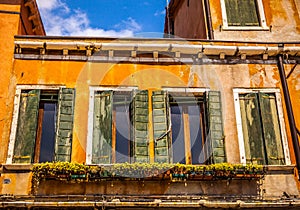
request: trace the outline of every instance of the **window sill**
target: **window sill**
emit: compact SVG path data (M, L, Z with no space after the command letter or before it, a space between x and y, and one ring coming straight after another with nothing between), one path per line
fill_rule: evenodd
M245 27L239 26L221 26L221 29L225 31L270 31L270 28L268 27L256 26L252 27L250 26L243 26Z
M3 173L24 173L31 172L32 170L33 165L31 164L3 164L1 169L1 166L0 168Z
M270 166L265 166L266 168L266 173L267 175L272 174L293 174L294 172L294 170L296 166L294 165L268 165Z

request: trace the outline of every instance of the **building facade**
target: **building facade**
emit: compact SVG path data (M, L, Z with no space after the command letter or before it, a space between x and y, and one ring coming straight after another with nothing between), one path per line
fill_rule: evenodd
M298 23L299 19L299 2L290 0L278 2L257 0L241 1L222 0L218 1L204 1L186 0L170 2L166 19L165 33L183 38L140 39L128 38L49 37L45 35L35 1L1 1L1 26L1 47L3 55L1 59L1 112L0 118L1 148L0 157L1 165L0 190L2 207L21 208L105 208L110 209L135 208L248 208L299 207L299 148L297 127L300 123L300 113L297 109L300 101L299 57L300 51ZM151 167L159 165L173 167L155 175L140 175L139 169L123 178L113 173L108 177L102 174L97 180L92 181L92 170L83 176L73 175L66 179L60 174L53 178L44 176L36 182L34 164L47 162L81 164L88 167L133 167ZM261 174L232 173L220 176L216 172L219 166L234 167L251 165L265 166ZM214 165L214 175L197 174L194 166L205 166L207 170L210 165Z

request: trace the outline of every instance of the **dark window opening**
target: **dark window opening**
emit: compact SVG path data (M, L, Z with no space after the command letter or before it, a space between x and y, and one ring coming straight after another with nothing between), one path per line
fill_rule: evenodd
M131 96L130 92L124 92L118 91L120 92L114 92L113 97L113 120L115 129L113 129L114 131L113 136L115 135L116 140L115 145L116 143L115 150L115 162L118 163L126 162L130 162L130 142L131 144L130 138L131 140L130 133L130 124L131 126L130 117L130 110Z
M191 94L179 94L173 93L169 96L171 113L172 133L172 139L173 161L175 163L197 164L201 164L205 163L205 157L203 148L205 141L205 125L204 108L203 95Z
M58 95L58 91L41 91L40 98L38 115L37 128L37 132L35 144L35 162L50 162L54 161L54 151L55 143L56 127L56 123Z

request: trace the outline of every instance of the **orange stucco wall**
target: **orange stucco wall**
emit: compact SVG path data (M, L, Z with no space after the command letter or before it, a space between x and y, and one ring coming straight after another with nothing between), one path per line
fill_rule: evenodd
M12 102L16 85L26 85L30 84L39 85L63 85L76 88L75 115L73 138L72 161L85 163L88 122L89 92L89 86L137 86L141 89L155 90L164 87L204 87L213 90L220 90L222 94L223 112L225 132L225 141L227 157L228 162L235 163L240 162L235 115L233 95L233 88L281 88L278 70L276 65L241 64L237 65L197 65L193 66L189 65L161 65L131 64L121 64L89 62L59 61L44 61L14 60L13 74L11 78L11 93L9 96L8 101ZM294 106L296 109L300 97L294 97L299 95L299 79L300 73L298 67L289 79L289 83ZM3 148L7 148L8 142L8 134L3 142ZM299 125L299 113L295 108L295 116ZM1 156L5 158L8 150L2 150ZM12 113L13 107L9 106L8 113ZM290 139L289 131L286 127L288 138ZM291 149L292 162L294 162L293 154ZM287 71L293 66L287 66ZM290 140L289 147L292 148ZM7 123L11 123L10 118ZM286 123L287 119L285 115Z
M14 35L18 33L19 25L19 14L14 14L0 13L0 56L1 60L0 65L0 111L0 145L1 149L0 160L3 163L5 160L4 154L7 149L7 141L9 134L11 119L12 115L11 110L13 102L11 96L14 95L13 90L10 89L11 76L12 68L12 61L14 50ZM4 5L0 4L0 10L8 11L13 12L20 12L20 5Z
M264 11L268 29L270 29L265 31L261 30L224 30L222 28L223 23L222 18L222 13L220 0L216 1L210 1L211 12L214 35L216 40L229 40L252 41L272 41L276 42L287 41L298 41L300 38L300 28L299 3L297 3L297 0L285 0L281 1L273 0L263 0Z

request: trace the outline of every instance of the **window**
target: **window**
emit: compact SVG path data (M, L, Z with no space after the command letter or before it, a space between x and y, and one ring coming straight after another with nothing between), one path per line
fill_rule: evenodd
M153 128L155 143L155 162L168 162L190 164L217 163L226 161L224 145L223 132L222 108L221 103L220 92L216 91L207 91L206 89L188 88L167 88L161 91L153 91L152 96Z
M289 156L283 123L283 117L282 115L280 94L278 90L234 90L236 110L237 114L237 122L238 128L242 163L254 163L268 165L281 165L290 164Z
M150 162L151 158L155 162L169 163L170 162L179 162L189 164L199 164L211 162L224 162L225 156L223 137L223 128L221 116L220 93L211 91L207 92L201 89L189 90L185 88L171 88L164 90L157 90L153 91L143 90L139 90L132 88L102 88L90 87L90 100L87 151L87 164L110 164L124 162Z
M205 121L204 104L204 97L203 93L170 93L169 98L171 115L172 133L172 142L173 162L187 163L198 164L203 164L206 159L204 155L203 147L205 143L206 136L205 129L206 125Z
M116 89L102 88L91 88L90 92L91 96L90 100L89 127L93 129L90 130L88 139L93 139L88 141L87 163L98 164L106 164L126 162L148 162L148 96L147 91L138 91L132 88L120 88Z
M7 163L27 163L59 161L70 161L73 118L74 96L74 90L65 88L33 89L26 87L18 87L16 96L15 111L12 127L9 152Z
M255 29L253 30L260 29L267 29L265 17L262 0L221 0L222 13L223 19L223 29L231 29L236 30L241 29L241 30L245 29L248 30Z

